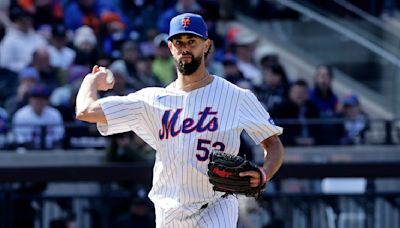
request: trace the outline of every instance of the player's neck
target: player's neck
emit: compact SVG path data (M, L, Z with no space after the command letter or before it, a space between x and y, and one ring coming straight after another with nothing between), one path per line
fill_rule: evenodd
M180 73L178 73L178 77L177 78L173 83L173 87L180 90L187 92L203 87L207 85L212 82L213 78L214 77L211 77L207 71L204 66L203 67L199 67L199 69L191 75L183 75Z

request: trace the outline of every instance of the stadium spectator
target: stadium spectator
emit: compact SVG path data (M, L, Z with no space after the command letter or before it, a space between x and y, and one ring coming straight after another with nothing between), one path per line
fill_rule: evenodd
M250 80L255 85L260 85L262 82L262 73L258 67L255 63L253 58L254 52L255 47L258 39L257 35L256 35L249 31L242 29L234 36L233 40L234 50L236 55L238 59L237 65L240 70L243 74L245 78Z
M76 65L69 68L67 72L68 76L68 80L66 84L62 86L55 89L52 93L49 100L51 105L59 111L62 117L64 123L70 124L70 126L66 127L64 136L62 141L62 145L63 149L68 149L72 148L71 137L81 137L93 135L90 131L90 128L86 124L78 127L75 127L73 124L81 123L75 117L75 103L77 91L82 79L86 75L92 70L85 66Z
M260 86L256 86L254 90L257 96L261 103L265 106L267 110L270 110L287 99L289 87L289 81L286 74L285 69L279 64L272 64L263 69L263 82Z
M231 54L226 54L223 61L224 71L223 77L230 82L242 88L251 89L253 89L252 84L248 79L244 78L244 77L242 73L239 69L237 65L237 58L235 55Z
M316 69L314 81L315 84L313 89L310 90L310 100L315 104L319 111L319 115L321 119L327 121L327 123L321 123L320 128L321 134L319 134L318 140L318 144L327 145L335 145L340 143L341 125L328 121L330 121L338 117L339 100L337 96L334 92L332 88L333 70L330 66L326 65L319 65Z
M64 23L69 30L75 30L81 27L86 25L93 29L96 33L99 31L100 21L100 17L102 12L102 8L99 3L95 0L79 0L75 1L71 1L65 8Z
M206 59L205 60L207 70L210 74L215 75L222 76L224 75L224 71L223 67L222 60L217 59L216 54L216 48L214 45L214 41L213 44Z
M8 114L4 108L0 107L0 149L5 149L8 145L7 135L9 128L8 123L9 119Z
M13 7L10 12L10 17L13 24L7 30L6 34L0 44L0 66L15 72L18 72L27 66L32 60L32 54L37 48L42 47L47 45L47 41L41 36L33 29L33 24L32 15L28 12L18 7Z
M357 96L353 94L354 95L349 95L344 98L342 111L340 117L344 118L344 123L343 123L345 131L344 137L342 139L342 144L361 144L365 142L365 133L369 127L369 122L367 114L362 110L360 102Z
M82 66L75 66L69 69L69 80L67 84L63 86L58 88L51 94L50 101L52 106L58 110L62 117L64 123L68 124L65 129L65 133L62 142L62 149L81 148L87 148L94 147L93 144L89 144L84 142L78 141L73 140L86 137L95 138L99 136L99 135L94 126L89 124L83 123L75 118L75 107L76 97L80 83L83 78L91 70Z
M11 116L19 109L28 104L29 96L29 94L35 84L39 82L40 78L39 73L36 69L32 67L28 67L20 72L18 76L18 79L19 83L15 94L7 99L5 103L5 107L7 111L7 113Z
M128 206L128 212L118 215L114 222L113 227L155 227L154 212L151 212L151 204L147 197L146 191L136 183L130 182L119 182L118 185L122 191L127 191L135 193L133 201L128 205L124 205L126 202L116 206L119 211L126 211L126 206ZM110 136L111 139L106 151L107 160L111 162L119 162L123 163L136 162L142 162L150 165L154 163L155 157L155 151L133 132L126 132ZM151 186L146 186L148 190Z
M133 80L127 76L124 70L121 65L117 64L113 65L109 68L114 74L116 83L113 89L105 94L109 95L125 95L130 93L141 89L146 87L150 87L159 86L160 84L153 75L151 71L151 60L146 57L141 57L136 60L135 67L136 71L134 80Z
M269 53L260 57L259 62L259 63L262 68L266 68L273 65L280 64L279 56L275 53Z
M106 155L107 161L112 162L128 163L133 162L137 162L147 164L154 164L155 158L155 151L139 137L135 133L131 132L121 133L110 136L110 140L108 145L106 149ZM128 190L132 190L137 184L130 182L120 182L119 185L122 189Z
M66 32L67 32L65 27L61 24L57 24L52 27L52 34L50 42L49 51L48 49L50 56L50 63L52 66L61 68L65 70L66 69L73 64L74 61L76 56L76 52L72 49L67 46L68 40Z
M4 108L0 107L0 133L2 133L2 134L7 132L8 126L7 128L8 118L8 114ZM0 143L0 147L2 147L2 144L4 143Z
M4 1L0 1L0 43L5 34L6 28L10 26L11 22L9 16L8 17L9 13L10 1L8 0L2 0Z
M218 22L220 18L220 5L221 5L220 1L208 0L200 0L199 3L202 7L204 11L202 15L206 23L208 30L208 36L213 42L213 51L216 55L216 59L222 59L222 55L223 56L226 43L225 42L225 37L219 32L218 27Z
M298 74L300 73L300 72L298 68L294 65L284 61L282 62L279 54L279 50L274 47L267 44L263 44L258 46L255 50L254 55L255 62L259 65L261 69L264 69L277 64L282 65L282 66L285 70L286 73L290 79L295 79L300 78L303 76Z
M148 200L146 190L142 188L139 188L133 191L137 194L135 194L129 206L128 211L118 216L113 223L111 227L126 228L138 227L147 228L156 227L154 215L154 209L151 205L151 202Z
M38 29L42 26L48 26L50 27L55 24L62 23L63 21L63 12L61 0L42 0L38 1L32 0L17 0L17 4L26 11L31 13L33 16L34 28Z
M40 78L40 82L47 85L51 91L60 86L65 80L60 73L59 69L51 65L50 60L50 55L49 51L47 47L42 47L44 48L39 48L34 51L32 59L32 64L31 62L30 66L36 69L39 73Z
M186 12L189 13L196 13L201 15L205 15L207 14L205 10L201 5L197 3L197 0L178 0L174 6L164 11L158 18L157 24L158 28L159 31L163 33L168 33L169 31L169 23L171 19L179 14Z
M281 135L282 142L286 145L291 145L308 146L316 144L316 139L319 133L318 125L306 123L308 119L312 119L319 118L319 113L317 107L309 99L309 89L307 83L303 80L297 80L290 86L288 99L274 107L270 112L271 116L277 120L281 119L283 122L279 123L285 130L285 134ZM283 121L291 121L286 123Z
M56 148L64 135L63 121L60 113L55 108L48 106L48 99L50 92L46 86L37 83L30 91L29 104L23 107L16 112L12 120L14 137L17 147L23 147L27 149L49 149Z
M160 6L164 1L153 0L139 1L124 0L120 0L119 5L122 13L125 17L130 19L126 21L128 25L128 29L136 31L140 34L145 34L147 29L152 28L157 28L157 20L154 20L154 15L158 15L161 10Z
M140 55L137 44L133 41L130 40L125 42L122 46L122 58L115 61L111 64L109 68L113 71L117 72L124 78L127 83L129 88L136 90L143 88L137 78L137 73L136 64L138 59Z
M2 21L1 17L2 15L0 15L0 44L2 40L5 35L6 31L5 33L6 29L6 26ZM1 11L0 13L1 14Z
M108 68L111 64L113 61L110 56L107 56L107 55L103 53L99 53L99 55L96 62L96 65L101 66L107 67Z
M129 31L127 28L127 26L120 16L116 13L111 11L104 11L101 16L100 21L99 43L103 54L110 57L114 59L122 57L120 51L122 45L125 41L129 39Z
M13 96L15 96L18 84L18 74L2 67L0 67L0 106L5 106L5 104L6 100Z
M155 54L155 51L156 47L154 44L154 39L160 34L157 29L153 28L149 28L142 34L145 34L141 36L141 39L138 44L140 53L144 56L153 58ZM132 40L138 41L138 39L134 39Z
M74 65L81 65L89 67L91 67L96 64L97 60L98 60L99 54L97 48L97 40L96 36L91 28L87 26L82 26L75 31L75 33L73 41L73 47L76 52L76 57L74 63Z
M56 106L69 106L71 105L70 100L73 95L73 91L77 89L85 75L87 75L92 70L88 67L79 65L75 65L70 67L67 69L67 79L66 83L62 86L58 87L51 93L50 100L51 105Z
M321 117L332 117L337 113L338 109L339 102L337 97L332 88L333 71L331 67L327 65L319 65L316 69L314 81L315 83L314 87L310 93L310 100L318 107Z
M172 82L175 78L175 66L168 47L168 41L167 39L168 35L164 33L161 33L155 37L153 41L155 48L155 54L154 59L152 65L152 71L157 80L161 82L161 84L165 86Z
M162 86L162 85L157 79L154 75L152 71L152 58L148 57L143 56L143 57L138 58L136 62L137 76L138 80L145 86L142 87L147 87Z
M153 149L148 145L140 138L132 132L128 132L124 133L118 134L111 136L111 140L109 145L107 148L107 160L113 162L146 162L150 164L154 161L155 157L153 156L155 155Z

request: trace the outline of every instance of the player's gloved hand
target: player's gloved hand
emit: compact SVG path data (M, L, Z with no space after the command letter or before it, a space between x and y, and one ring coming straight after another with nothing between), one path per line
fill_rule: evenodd
M214 185L213 189L216 191L220 191L235 194L242 194L249 196L257 197L265 188L267 180L264 170L252 162L241 157L217 151L210 154L210 161L208 165L209 182Z
M239 176L243 177L247 176L250 177L250 186L252 187L256 187L263 184L267 182L267 179L264 168L263 167L259 167L259 171L247 171L241 172L240 171Z
M97 65L95 65L92 70L92 74L90 75L93 75L95 83L96 83L96 89L99 91L105 91L109 90L113 88L115 83L115 80L113 80L112 79L111 84L109 79L107 79L108 74L108 70L104 67L100 67Z

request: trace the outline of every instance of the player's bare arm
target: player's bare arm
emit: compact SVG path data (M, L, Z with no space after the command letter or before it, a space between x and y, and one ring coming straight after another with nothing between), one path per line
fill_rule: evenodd
M267 180L267 181L271 179L278 170L282 164L284 156L284 148L278 136L274 135L261 142L261 144L264 150L264 163L263 167ZM258 172L252 171L243 172L239 175L244 176L251 176L250 183L252 187L257 187L260 183L260 177Z
M91 74L88 74L84 79L78 92L76 100L76 118L80 120L89 122L94 123L107 123L107 121L103 111L100 105L97 101L99 97L97 91L106 91L113 88L115 81L112 81L112 83L108 83L106 79L107 75L107 69L96 66L94 66Z

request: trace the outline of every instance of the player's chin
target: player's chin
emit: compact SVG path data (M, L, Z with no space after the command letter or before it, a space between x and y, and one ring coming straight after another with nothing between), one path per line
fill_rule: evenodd
M193 60L193 58L189 57L183 57L179 59L179 63L182 64L187 64L192 62Z
M179 66L183 67L181 68L186 68L191 65L191 62L179 62Z

